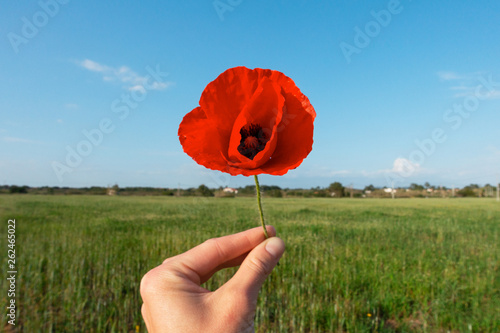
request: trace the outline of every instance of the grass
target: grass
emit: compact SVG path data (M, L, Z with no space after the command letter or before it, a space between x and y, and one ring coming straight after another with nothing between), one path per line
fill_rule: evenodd
M415 199L411 200L285 199L263 198L264 212L268 223L273 224L287 245L285 254L261 291L256 316L257 332L500 332L500 204L490 199ZM18 317L17 332L146 332L140 313L141 300L138 287L141 277L167 257L183 252L209 238L236 232L260 225L255 198L217 198L62 196L2 195L0 201L1 235L6 235L8 219L16 218L17 291ZM214 291L236 271L229 269L218 273L205 285ZM5 309L7 300L7 280L1 278L0 308ZM7 267L6 236L1 236L0 245L5 251L0 260L2 267ZM2 326L6 328L6 316L2 315Z

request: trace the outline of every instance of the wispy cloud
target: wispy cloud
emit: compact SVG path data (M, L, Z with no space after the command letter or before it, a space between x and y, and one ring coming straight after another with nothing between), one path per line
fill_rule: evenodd
M409 160L405 158L396 158L394 162L393 163L393 167L391 171L391 172L398 173L406 173L410 167L415 172L421 171L421 167L420 165Z
M451 71L441 71L437 72L438 78L442 81L449 81L454 85L448 88L456 93L452 96L455 98L463 98L469 96L474 96L477 92L477 88L481 83L480 78L486 79L486 73L478 71L477 72L469 73L462 74ZM481 91L481 99L490 100L496 99L500 99L500 89L493 89L489 86L487 90L483 88ZM498 86L498 84L493 84L493 86Z
M123 66L115 68L113 67L98 63L89 59L75 62L80 66L92 72L101 73L103 81L112 82L118 82L124 84L124 88L130 91L145 91L145 86L150 78L149 76L141 76L127 66ZM172 82L161 82L155 81L147 86L149 90L162 90L166 89L172 85Z
M337 176L343 176L347 175L352 174L352 171L346 170L335 170L331 168L319 165L318 165L313 168L305 171L301 173L303 176L308 177L312 177L329 178Z
M453 80L463 79L463 76L462 76L455 72L449 71L438 71L437 74L440 80L444 81L448 81Z
M438 71L436 74L441 81L458 81L463 82L477 80L477 78L481 76L486 74L486 72L480 71L473 72L469 73L460 73L453 71Z
M35 144L43 144L43 142L26 139L22 138L14 137L7 136L2 138L2 141L10 143L18 143Z
M81 60L80 65L83 67L89 70L97 72L105 72L113 70L110 67L99 64L98 63L88 59L86 59L82 61Z
M362 171L361 175L365 177L376 177L383 176L389 174L396 174L394 175L407 174L411 170L412 176L419 174L425 173L429 173L431 171L424 169L420 164L414 163L408 159L400 157L397 157L393 162L392 168L376 170L374 171Z
M394 160L392 164L392 168L381 169L377 170L335 170L331 168L319 165L317 165L310 169L300 172L300 177L326 178L339 177L353 177L376 178L381 178L388 174L406 174L411 168L412 172L412 175L424 174L431 173L431 171L423 168L420 164L414 163L408 159L399 157ZM287 174L286 176L292 177L292 175Z

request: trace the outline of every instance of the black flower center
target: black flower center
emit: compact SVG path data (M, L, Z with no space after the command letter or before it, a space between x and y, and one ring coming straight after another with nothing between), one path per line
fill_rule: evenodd
M240 143L237 149L244 156L252 160L258 153L264 149L266 144L269 139L266 136L260 125L256 124L250 124L249 126L245 126L240 129L240 133L241 137Z

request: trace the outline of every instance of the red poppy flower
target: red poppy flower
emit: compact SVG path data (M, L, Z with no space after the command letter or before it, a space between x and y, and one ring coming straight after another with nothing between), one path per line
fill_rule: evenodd
M307 97L301 93L299 89L291 79L278 71L257 68L252 70L244 67L236 67L225 71L205 88L199 102L200 106L194 109L183 118L178 131L179 138L185 152L199 164L211 169L226 172L232 175L240 175L248 176L261 174L282 175L298 166L312 149L313 137L313 124L316 114Z

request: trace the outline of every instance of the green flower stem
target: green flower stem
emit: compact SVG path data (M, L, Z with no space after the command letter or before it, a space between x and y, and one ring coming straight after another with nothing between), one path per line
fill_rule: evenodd
M266 239L269 238L266 228L264 220L263 212L261 202L261 195L259 183L257 175L254 175L254 178L256 186L257 201L260 214L261 223L263 228L265 237Z

